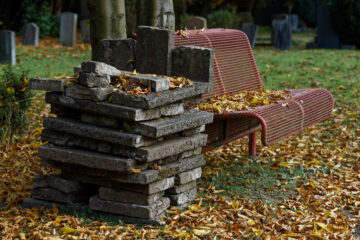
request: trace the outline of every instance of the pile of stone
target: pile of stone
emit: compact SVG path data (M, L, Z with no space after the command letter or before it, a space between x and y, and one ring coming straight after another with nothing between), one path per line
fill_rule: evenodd
M51 105L51 112L57 116L45 118L43 124L42 140L48 143L38 149L42 165L61 169L61 175L35 176L32 198L25 200L24 206L50 206L55 202L61 207L88 207L92 210L120 215L126 221L133 221L148 223L158 222L170 205L184 207L190 204L197 196L196 179L201 177L201 167L206 163L200 150L206 145L207 135L202 133L205 129L205 125L214 121L211 113L195 110L188 107L201 101L202 94L207 93L212 90L212 75L213 53L212 49L185 46L174 48L174 33L167 30L150 27L138 27L138 40L105 40L103 46L108 45L103 50L108 57L107 63L92 61L83 62L76 70L79 74L79 78L69 79L31 79L30 88L47 91L45 101ZM110 49L125 45L134 49L128 57L120 56L126 63L136 55L136 61L133 67L141 70L141 74L122 70L110 65L123 64L114 56L108 53L117 54L118 49ZM112 84L125 76L131 83L138 83L150 92L145 95L130 94L126 87L120 89ZM171 80L170 75L182 76L191 79L193 83L170 90ZM151 62L151 69L145 66L151 56L159 60ZM123 44L131 41L135 44ZM159 56L166 58L165 62ZM110 59L116 59L116 64Z

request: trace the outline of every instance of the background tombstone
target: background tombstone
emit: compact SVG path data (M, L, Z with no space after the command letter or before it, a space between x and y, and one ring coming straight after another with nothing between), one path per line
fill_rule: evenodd
M291 31L295 32L293 31L299 31L299 16L296 14L290 14L289 17L290 24L291 30Z
M38 46L39 34L39 27L34 23L29 23L25 25L23 29L23 34L22 43L23 45L27 45Z
M185 27L190 30L196 29L200 29L207 28L207 20L205 18L197 16L193 17L191 17L187 19L185 23Z
M275 49L284 50L290 50L292 46L292 34L290 26L290 23L287 18L282 20L273 20L272 25L272 38Z
M15 46L16 48L15 41L15 33L14 31L6 30L1 30L0 33L0 63L3 64L8 64L15 65L16 63Z
M65 12L61 14L60 19L60 44L61 44L65 46L74 46L76 43L76 38L77 18L77 14L76 14L69 12Z
M80 21L80 28L82 40L83 43L89 43L91 42L90 35L90 21L89 19L85 19Z
M318 4L317 19L317 36L316 47L319 48L339 48L340 46L340 42L339 38L333 28L331 24L328 6L326 4L320 3L322 4Z
M258 26L256 24L250 23L243 23L242 30L247 36L250 42L252 48L256 47L255 46L256 38L257 38Z

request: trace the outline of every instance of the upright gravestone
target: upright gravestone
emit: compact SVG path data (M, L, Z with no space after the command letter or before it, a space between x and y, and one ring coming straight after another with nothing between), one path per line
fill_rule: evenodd
M317 38L316 47L319 48L327 48L332 49L341 47L340 46L340 42L339 38L333 28L331 24L329 10L327 5L323 3L322 4L318 4L317 19Z
M80 21L80 28L82 40L83 43L90 43L90 21L89 19L85 19Z
M197 16L193 17L191 17L187 19L185 23L185 27L190 30L196 29L200 29L207 28L207 20L205 18Z
M15 33L14 31L6 30L1 30L0 33L0 63L3 64L8 64L15 65L16 63L15 46Z
M272 32L273 42L275 49L284 50L290 50L292 46L292 34L290 26L290 23L288 19L284 19L282 20L273 20L272 25Z
M245 34L246 34L250 42L252 48L256 47L255 46L256 38L257 38L258 26L256 24L250 23L243 23L242 29Z
M23 37L22 41L23 45L27 45L38 46L39 34L39 27L34 23L29 23L25 25L23 29Z
M76 36L77 18L77 14L76 14L69 12L65 12L61 14L60 19L60 44L64 45L65 46L74 46L76 43Z
M294 32L295 31L299 31L299 18L297 14L292 14L290 15L289 16L290 26L292 31Z

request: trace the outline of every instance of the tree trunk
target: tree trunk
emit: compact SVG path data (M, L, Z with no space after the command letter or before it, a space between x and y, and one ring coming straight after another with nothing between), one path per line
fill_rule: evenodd
M171 30L175 30L175 17L173 4L173 0L138 0L138 6L137 4L138 13L138 17L137 19L138 25L157 26L157 27L166 28Z
M124 0L88 0L88 6L90 14L90 31L92 50L92 59L98 61L100 60L101 54L101 39L121 39L126 38L126 24L125 7Z

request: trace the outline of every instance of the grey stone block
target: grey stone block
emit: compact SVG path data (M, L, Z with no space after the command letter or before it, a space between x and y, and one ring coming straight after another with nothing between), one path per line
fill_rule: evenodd
M195 46L180 46L173 50L173 59L172 74L176 76L182 76L188 78L192 80L209 84L209 88L207 93L212 91L213 81L213 73L214 51L212 48L206 48Z
M173 187L166 190L166 194L169 195L174 195L182 193L187 191L191 189L193 189L197 187L196 180L189 182L185 184L177 185L176 185Z
M196 187L186 191L179 194L173 195L167 195L170 199L170 203L175 206L182 205L189 202L193 201L197 196L197 191Z
M252 23L243 23L242 27L242 31L246 34L249 40L251 47L253 48L255 47L256 39L257 39L258 27L256 24Z
M34 23L27 23L23 28L23 36L22 43L23 45L27 45L38 46L39 34L39 27Z
M168 90L170 86L170 82L169 78L163 77L159 77L147 74L137 74L135 75L130 75L129 77L129 81L136 83L142 82L144 86L148 86L150 84L152 91L158 92L166 90Z
M166 29L162 29L155 27L142 26L138 26L137 31L137 38L135 55L136 63L136 68L138 72L143 73L159 74L164 75L171 76L171 57L172 59L171 52L174 47L174 32Z
M110 65L115 67L120 70L130 71L132 72L135 68L135 45L136 41L134 39L130 39L112 40L105 39L101 41L101 45L102 61Z
M191 157L187 158L186 158L179 160L179 172L181 173L193 169L204 166L206 163L206 162L203 155L198 155L194 156Z
M68 82L73 82L76 80L74 79L55 79L37 78L39 79L32 78L34 79L30 79L30 81L29 85L31 89L38 90L48 91L55 92L63 92L64 90L64 85Z
M205 83L201 83L197 82L192 85L188 85L184 87L173 90L169 90L163 91L160 94L156 93L151 93L147 95L133 95L121 90L115 91L112 96L112 103L116 104L125 105L132 107L136 107L144 109L151 109L157 107L164 106L173 103L177 102L184 99L200 95L204 93L208 92L209 85Z
M272 23L272 36L273 42L275 49L284 50L290 50L292 47L292 33L290 23L288 19L284 20L273 20Z
M162 214L170 205L170 200L167 198L163 198L155 203L149 206L117 202L104 200L101 199L97 196L93 196L95 197L90 198L89 207L93 210L118 214L127 216L143 218L153 219Z
M51 108L50 112L53 114L56 114L57 117L66 118L74 119L76 120L80 120L81 116L81 112L74 109L64 107L60 105L55 104L51 104Z
M196 96L184 99L182 101L184 105L184 108L187 108L191 106L194 106L202 102L203 100L202 95L197 95L199 96Z
M181 137L174 139L166 140L159 143L147 147L143 147L138 149L137 150L132 157L133 158L140 161L149 161L147 162L153 161L184 152L205 146L207 139L207 135L203 134L199 134L191 137Z
M186 130L185 129L182 133L182 136L191 136L196 134L201 133L205 131L205 125L200 125L202 126L194 128Z
M73 67L74 75L80 74L81 70L81 65L77 65L79 66L75 66Z
M16 63L16 48L15 37L15 33L14 31L4 30L0 30L0 64L6 64L15 65Z
M202 171L201 167L185 172L183 172L179 174L175 177L175 183L176 185L185 184L189 182L193 181L201 177Z
M131 159L116 157L116 156L99 153L82 150L69 148L65 148L48 145L44 145L39 148L38 153L40 158L50 159L50 160L58 162L76 164L92 168L113 171L122 172L131 171L129 170L136 167L136 161Z
M50 201L57 202L67 203L87 201L90 197L91 195L85 192L81 192L65 193L52 188L37 188L32 190L32 197L37 199Z
M90 88L79 85L70 85L65 87L65 96L71 97L72 98L88 100L95 101L95 102L108 100L109 96L113 93L114 88L112 86L108 87L100 88Z
M200 155L202 152L202 148L200 148L202 147L191 150L183 152L179 155L179 160L183 160L182 159L191 157L196 155Z
M33 186L34 190L36 188L45 188L49 186L48 181L47 182L48 176L46 175L35 175L33 179Z
M54 207L54 203L58 209L68 212L74 212L78 213L80 212L89 213L89 205L86 203L56 203L49 201L40 200L32 198L26 198L22 203L22 207L26 208L43 207L50 209ZM99 216L105 216L114 220L115 221L120 221L126 224L130 224L153 225L162 225L161 219L164 214L157 216L153 219L147 219L130 217L113 214L107 213L98 213Z
M164 193L163 191L152 194L144 194L136 192L113 188L104 187L100 187L99 190L99 195L100 199L104 200L108 200L110 201L126 203L142 205L151 205L160 200Z
M102 88L109 87L111 82L110 77L109 75L101 75L94 73L90 73L80 72L79 83L84 86L86 87L93 88Z
M113 128L119 128L121 125L119 119L116 118L111 116L96 115L91 113L85 112L81 114L81 121L87 123L102 126Z
M140 135L122 132L92 125L68 119L60 118L45 118L43 122L44 127L51 130L63 132L97 140L128 146L138 147L145 146L149 144L154 143L150 140L145 139Z
M52 93L47 93L45 99L47 103L56 104L79 110L91 112L98 114L116 117L117 118L130 120L137 121L149 120L157 118L161 116L161 108L156 108L148 110L144 110L139 108L128 107L123 105L119 105L102 102L95 102L87 100L76 99Z
M81 37L83 43L89 43L91 42L90 33L90 20L88 19L84 19L80 21L80 25Z
M121 72L119 70L112 66L102 62L92 61L83 61L81 65L81 70L84 72L91 73L95 73L101 75L120 76Z
M161 116L174 116L179 115L184 113L184 104L182 103L173 103L175 104L171 104L161 107L160 108Z
M207 22L206 18L205 18L198 16L195 16L188 18L185 23L185 25L186 29L193 30L198 29L196 30L200 30L204 28L206 29L207 27Z
M114 187L118 187L123 189L140 193L145 194L153 194L165 191L165 190L170 188L175 185L174 184L174 177L168 177L170 178L165 178L161 180L147 184L130 184L118 183L114 183Z
M38 207L53 208L55 204L57 208L61 210L67 211L86 212L89 210L88 203L62 203L50 201L41 200L33 198L26 198L22 203L22 207L27 208L33 208L35 207L40 208Z
M65 193L80 192L86 191L86 185L83 184L77 181L71 179L67 179L59 175L48 175L47 177L47 181L50 187Z
M139 122L124 122L124 127L130 131L133 131L142 135L153 138L157 138L173 134L188 129L195 128L202 125L210 123L213 121L213 115L212 113L200 111L192 109L189 109L179 116L170 117L166 117L154 120Z
M75 46L76 42L77 19L77 14L69 12L65 12L60 14L60 44L64 45L65 46L71 46L71 47Z

